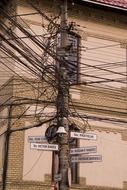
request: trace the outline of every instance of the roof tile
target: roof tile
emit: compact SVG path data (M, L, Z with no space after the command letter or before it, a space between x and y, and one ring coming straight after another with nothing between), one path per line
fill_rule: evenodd
M106 4L111 5L118 7L127 8L127 0L95 0L95 1Z

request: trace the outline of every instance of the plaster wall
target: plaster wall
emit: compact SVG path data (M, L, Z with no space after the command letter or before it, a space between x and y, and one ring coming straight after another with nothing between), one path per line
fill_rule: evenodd
M112 187L123 188L123 181L127 181L127 166L126 161L127 153L126 148L127 150L127 141L123 141L121 138L121 134L117 133L118 134L102 132L95 131L91 133L93 133L97 134L97 140L94 141L90 140L80 140L80 147L89 146L97 146L97 153L94 154L97 155L102 155L102 161L100 162L86 163L80 163L79 166L79 171L80 177L86 177L86 184L89 185L105 186L108 187L108 186Z
M23 171L23 180L28 180L39 181L44 182L45 174L51 174L52 164L52 153L51 151L47 151L31 149L31 146L29 140L28 142L28 137L33 136L44 136L44 133L46 129L46 125L43 126L35 129L33 129L27 130L25 133L25 137L24 154ZM26 122L26 126L30 125L32 123Z

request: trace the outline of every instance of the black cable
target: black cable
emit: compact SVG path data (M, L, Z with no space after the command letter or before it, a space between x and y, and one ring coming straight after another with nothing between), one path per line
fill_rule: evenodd
M39 127L46 123L48 123L52 121L56 118L56 116L54 117L44 121L40 121L39 123L25 127L23 127L16 129L12 129L11 128L10 133L16 132L23 131L33 128Z
M126 75L119 72L113 71L103 68L101 68L95 65L91 65L86 63L79 63L90 68L94 68L99 70L109 72L113 74L118 74L119 75L126 76Z
M110 107L105 109L104 110L105 105L104 107L102 106L98 106L98 108L93 105L87 104L83 105L77 105L73 104L75 105L77 109L82 110L87 110L85 109L89 110L87 109L91 110L95 110L94 111L102 113L102 112L115 114L120 115L121 114L126 116L127 115L126 112L121 111L122 109L119 111L119 107L117 110L111 110ZM94 107L89 107L92 106ZM79 104L79 102L77 103Z
M99 89L97 91L97 88L94 92L93 90L95 89L95 85L94 87L90 87L92 88L88 87L87 89L87 87L83 89L75 88L74 87L70 89L74 90L75 95L76 94L75 90L79 90L83 97L85 95L91 96L89 95L93 95L93 93L97 93L99 95L97 95L100 99L100 94L103 100L106 98L106 100L111 100L113 102L119 101L120 104L120 102L125 103L127 100L127 98L126 93L123 93L119 91L115 91L114 89L114 91L107 89L106 88L107 92L106 93L104 87L103 89L104 90L99 92ZM100 91L101 90L102 90L101 88Z
M127 120L115 118L110 117L106 117L92 116L88 115L90 114L84 115L86 114L80 114L80 117L84 118L85 120L85 118L96 121L107 121L113 123L111 122L116 123L127 124ZM71 113L72 118L73 117L77 117L75 118L79 117L76 113Z
M40 66L40 65L38 65L39 60L37 59L37 56L39 56L38 54L36 54L36 52L33 51L30 47L28 47L28 45L25 42L22 41L26 46L27 47L27 51L28 51L28 48L31 50L32 50L32 53L30 53L31 56L34 56L34 59L37 60L37 62L36 65ZM14 34L11 32L11 35L13 38L15 38ZM19 44L19 41L17 41L19 46L20 45L21 47L23 48L23 46L21 46L21 43ZM36 56L33 55L33 53L36 54ZM4 30L6 31L4 27ZM26 52L26 49L24 53ZM19 38L20 40L22 40ZM6 26L7 27L7 26ZM8 29L8 28L7 29ZM7 30L8 31L8 30ZM22 44L23 45L23 44ZM14 46L13 46L14 47ZM25 47L25 46L24 46Z
M9 109L8 120L8 125L6 133L5 142L5 147L4 162L3 168L2 183L2 190L5 190L6 188L7 173L8 165L8 159L9 145L10 137L11 123L11 115L12 107L11 105Z
M89 83L87 84L94 82L92 83L97 83L102 81L103 82L117 82L123 84L121 83L125 84L127 83L119 79L113 79L101 77L93 75L88 74L90 75L87 74L79 73L80 76L82 76L86 77L85 80L86 80L86 84ZM87 79L88 81L87 77L90 78L96 79L100 79L100 81L90 81L90 79L87 83Z

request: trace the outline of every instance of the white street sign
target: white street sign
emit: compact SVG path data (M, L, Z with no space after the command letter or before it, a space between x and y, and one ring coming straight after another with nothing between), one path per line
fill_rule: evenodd
M45 136L29 136L28 138L28 142L31 143L39 143L42 142L40 143L45 142L47 143L47 140Z
M86 147L74 148L70 149L70 154L73 155L78 154L82 154L95 153L97 152L97 147L95 146L90 146Z
M43 150L52 151L58 151L58 145L54 144L45 144L35 143L31 143L31 149Z
M92 133L83 133L75 132L71 132L70 135L70 137L74 138L78 138L88 140L96 140L97 139L97 135Z
M60 174L55 174L54 177L54 181L56 181L57 182L62 180L62 175Z
M72 156L71 158L71 162L72 162L75 163L73 162L87 163L97 162L101 162L102 160L102 155L82 155L78 156Z

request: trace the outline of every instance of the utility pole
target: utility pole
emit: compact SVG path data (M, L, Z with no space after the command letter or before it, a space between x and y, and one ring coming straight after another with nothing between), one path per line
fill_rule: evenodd
M56 104L57 110L57 120L58 132L61 126L64 130L66 132L58 133L59 155L59 173L61 176L61 181L59 181L59 190L68 190L68 178L69 158L69 136L68 117L68 109L69 89L69 83L68 78L66 61L67 55L67 43L68 38L67 29L67 0L62 0L61 3L61 14L60 33L60 42L58 50L57 49L58 55L60 58L61 62L59 62L57 66L58 78L58 94L56 102L57 102L57 106Z

